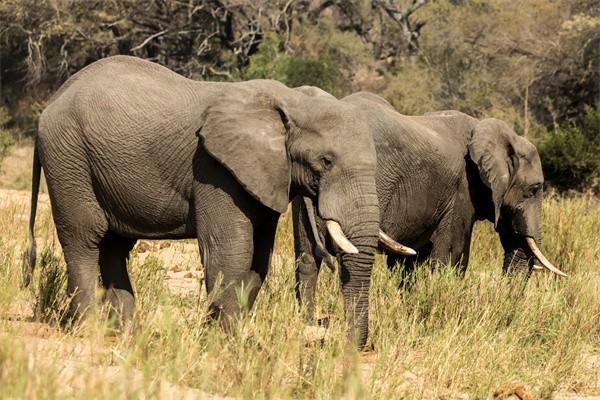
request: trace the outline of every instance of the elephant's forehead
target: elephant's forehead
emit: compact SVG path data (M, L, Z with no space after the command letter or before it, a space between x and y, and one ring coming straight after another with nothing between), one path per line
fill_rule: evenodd
M306 119L307 127L317 130L324 131L346 131L350 132L355 131L359 131L367 126L366 125L363 118L362 120L357 112L352 112L349 110L341 108L339 109L319 107L315 104L315 108L308 114L308 118Z

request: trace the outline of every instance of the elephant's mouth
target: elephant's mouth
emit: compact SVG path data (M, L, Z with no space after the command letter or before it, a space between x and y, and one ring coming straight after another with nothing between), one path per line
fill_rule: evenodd
M317 228L316 219L316 211L311 198L303 195L303 201L306 209L310 227L314 242L315 243L314 248L315 255L323 260L328 268L332 271L334 271L333 256L329 252L324 244L324 239ZM342 231L343 238L355 249L356 249L345 236Z
M326 263L331 269L332 265L328 262L333 258L324 245L324 241L317 228L316 221L316 210L310 197L304 196L303 199L307 212L309 221L314 239L317 253L320 253L326 261ZM327 231L336 247L343 252L349 254L359 254L358 250L346 236L343 231L341 226L338 222L328 218L325 222ZM395 241L380 229L379 232L379 243L385 248L391 251L399 254L412 256L416 255L416 251Z
M568 275L557 268L548 260L539 248L534 238L530 236L523 236L526 244L533 255L542 265L542 267L547 269L555 274L563 277L567 277Z

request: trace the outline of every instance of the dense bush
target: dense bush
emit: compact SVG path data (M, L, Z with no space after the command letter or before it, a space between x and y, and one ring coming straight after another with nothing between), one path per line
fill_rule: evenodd
M544 136L538 145L546 180L558 188L563 190L571 188L580 190L595 184L594 190L598 191L598 182L594 182L600 177L600 101L594 106L586 106L583 114L579 117L562 126L558 127Z
M250 57L249 65L242 70L242 76L246 79L277 79L291 87L306 85L316 86L334 94L339 86L338 80L339 75L334 60L328 59L323 60L311 57L295 56L283 52L284 40L283 36L272 33L268 33L261 42L257 53Z
M1 163L11 145L14 143L14 134L11 129L8 129L8 125L11 119L10 115L4 107L0 107L0 172L1 170Z

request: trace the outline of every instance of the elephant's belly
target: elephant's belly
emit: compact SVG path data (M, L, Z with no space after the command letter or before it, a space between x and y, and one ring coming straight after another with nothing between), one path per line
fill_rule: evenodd
M190 214L190 208L189 201L177 193L163 188L152 188L151 184L142 189L138 186L134 189L115 184L109 191L104 190L100 196L99 201L107 217L110 230L124 237L154 239L178 239L195 237L195 219Z
M175 210L164 210L158 215L149 203L148 205L137 206L134 213L130 210L114 209L106 211L110 230L122 236L126 237L142 239L175 239L196 238L194 218L189 218L188 212L189 208L188 205L181 204L179 209Z
M399 242L416 249L428 245L433 234L439 225L441 219L445 211L446 207L443 201L439 201L424 193L420 197L418 193L414 193L410 196L411 202L398 198L394 198L384 210L381 216L381 227L386 233Z

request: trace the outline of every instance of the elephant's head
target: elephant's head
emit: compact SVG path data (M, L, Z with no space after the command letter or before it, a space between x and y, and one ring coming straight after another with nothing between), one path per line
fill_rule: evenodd
M539 156L535 146L523 137L518 135L503 121L496 119L486 119L476 123L468 146L469 156L475 164L482 182L487 189L490 207L484 213L495 225L505 252L504 263L504 271L520 269L530 271L533 267L534 258L539 260L544 267L560 275L565 275L548 261L538 248L541 242L541 215L543 182L544 180Z
M231 172L246 190L266 206L280 213L285 211L291 198L297 195L306 196L315 206L316 212L326 223L330 236L343 252L344 266L342 273L342 285L352 334L361 346L366 342L368 322L368 294L372 266L378 235L379 212L375 184L376 156L372 136L359 108L328 96L316 97L289 88L275 81L251 81L235 84L230 92L218 96L205 111L200 135L205 149Z

